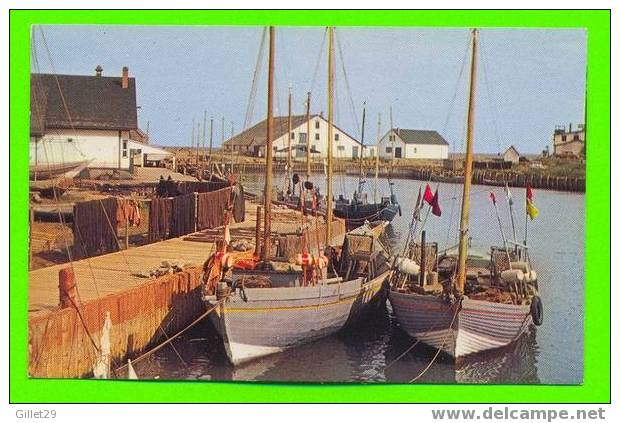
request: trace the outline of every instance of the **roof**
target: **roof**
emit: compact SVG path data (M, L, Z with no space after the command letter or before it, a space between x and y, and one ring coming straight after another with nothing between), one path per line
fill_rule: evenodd
M261 146L266 144L267 119L264 120L232 137L224 142L224 145L232 145L251 146L249 145ZM274 141L288 132L288 116L277 116L273 118L274 123L273 134ZM291 115L291 127L294 129L307 123L306 115ZM348 136L356 142L360 143L347 133L335 125L332 125L340 132ZM315 114L310 116L310 120L316 117L320 117L322 120L326 120L322 116Z
M510 152L511 150L515 152L518 155L516 156L520 156L520 155L517 149L512 145L504 152L504 156Z
M449 146L448 142L435 130L429 130L407 129L396 128L394 131L402 141L406 144L433 145L444 145Z
M136 87L134 78L128 78L128 88L122 89L122 77L40 74L31 74L31 134L36 135L42 135L47 128L62 129L101 129L124 130L137 129Z

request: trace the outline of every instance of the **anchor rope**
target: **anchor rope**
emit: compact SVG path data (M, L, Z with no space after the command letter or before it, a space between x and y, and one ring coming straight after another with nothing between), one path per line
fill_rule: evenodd
M197 318L186 327L165 341L139 356L132 361L133 364L149 356L174 340L179 337L193 327L205 318L219 306L223 302L228 298L228 295L223 298L219 300L208 310ZM128 363L119 367L114 370L115 373L127 367Z

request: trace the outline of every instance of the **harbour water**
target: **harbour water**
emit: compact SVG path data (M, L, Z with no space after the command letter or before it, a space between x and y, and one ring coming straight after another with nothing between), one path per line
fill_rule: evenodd
M541 213L535 220L528 222L527 236L533 265L539 276L539 285L544 306L544 324L535 328L507 349L478 355L455 364L441 355L416 382L421 383L515 383L578 384L582 382L583 351L584 220L585 195L573 193L535 190L534 203ZM407 382L419 375L433 359L435 351L419 344L400 357L415 342L401 331L393 317L388 303L387 308L341 333L234 369L228 362L222 344L209 322L202 323L174 342L174 348L166 347L135 366L140 378L216 380L319 382ZM491 190L497 195L503 231L510 240L514 237L508 205L501 187L474 186L472 190L471 226L472 248L484 252L492 245L502 245L501 231L489 196ZM442 217L429 215L426 219L427 240L438 242L440 249L454 245L457 241L461 185L432 183L433 192L438 187ZM419 189L425 182L395 179L394 189L402 208L402 216L396 218L388 230L393 246L398 249L404 241ZM525 234L525 190L513 188L516 240L523 241ZM357 178L336 175L333 192L351 195L357 185ZM246 175L244 182L247 191L261 192L263 181L260 175ZM390 195L387 180L378 180L377 195ZM374 181L369 179L365 190L371 198L375 189ZM323 182L315 177L324 194ZM282 176L275 182L284 186Z

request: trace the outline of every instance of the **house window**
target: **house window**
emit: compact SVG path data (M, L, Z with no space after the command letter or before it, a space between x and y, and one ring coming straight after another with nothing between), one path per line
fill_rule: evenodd
M391 154L392 152L392 147L386 147L385 150L386 153Z
M336 141L339 141L339 135L337 132L334 137L335 142Z
M293 132L291 132L290 138L293 139L295 139L295 133Z
M69 143L73 142L73 138L67 138L67 142Z
M307 134L303 132L300 132L299 137L299 143L302 144L306 144L307 142Z
M395 135L389 135L389 141L395 141Z
M395 158L402 158L402 148L400 147L396 147L395 150Z
M315 121L315 128L318 129L320 128L320 121L316 120L318 121Z
M313 146L312 144L311 151L311 152L314 151L316 151L316 144L314 144Z
M345 149L345 147L341 145L340 145L337 147L338 151L344 151Z
M418 148L414 147L413 152L415 155L417 153L417 149Z
M352 158L358 158L359 152L358 146L353 146L352 149Z
M316 133L315 136L315 140L320 140L320 136L319 133Z
M561 139L564 143L567 139L567 136L566 135L562 135Z
M573 137L573 141L579 141L579 139L580 139L578 134L574 134Z
M127 140L123 140L122 143L122 156L123 158L127 158L128 157L128 153L127 149L128 145L128 141Z

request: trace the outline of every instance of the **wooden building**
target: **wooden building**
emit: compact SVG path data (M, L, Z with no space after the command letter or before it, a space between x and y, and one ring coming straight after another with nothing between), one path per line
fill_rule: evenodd
M310 115L310 136L308 137L307 120L305 115L293 115L291 119L291 129L290 139L293 158L297 160L305 160L308 144L313 158L320 159L327 157L328 122L320 115ZM266 119L225 141L224 146L225 150L264 158L266 139ZM361 144L346 132L333 124L333 149L335 158L358 158L361 153ZM274 116L273 140L274 158L286 158L288 154L288 116ZM368 156L367 151L363 155Z
M579 123L574 131L572 125L570 123L567 131L565 126L556 126L553 137L553 153L555 156L566 157L576 157L580 158L584 156L586 134L585 125Z
M171 153L157 147L149 145L149 136L138 127L135 78L129 76L129 69L125 66L120 77L102 76L103 70L99 65L95 70L95 75L31 74L30 151L30 167L52 166L78 162L88 162L90 168L105 168L128 169L133 165L143 165L147 162L173 156Z
M443 160L448 158L449 146L448 142L436 131L432 130L424 130L395 128L387 132L380 140L377 147L379 157L386 159L394 158Z

